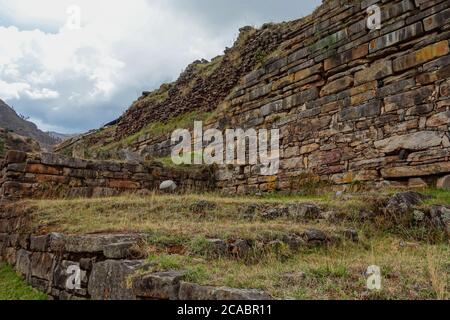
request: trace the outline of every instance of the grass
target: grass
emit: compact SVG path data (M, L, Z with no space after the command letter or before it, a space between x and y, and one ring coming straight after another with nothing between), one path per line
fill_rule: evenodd
M449 272L450 250L448 244L434 245L422 244L418 246L401 246L401 239L387 235L381 235L372 239L366 247L348 243L344 246L298 253L282 261L269 254L261 257L256 263L248 263L238 260L223 258L210 259L194 255L154 255L150 260L156 264L154 271L160 271L178 269L187 270L188 280L205 285L227 286L237 288L256 288L265 290L275 297L282 299L398 299L450 299L450 281ZM382 271L382 291L369 291L366 286L367 282L366 269L372 265L379 265ZM294 280L288 280L285 275L303 273L304 276Z
M0 300L46 300L48 296L25 284L22 278L21 278L14 272L12 268L4 264L0 264Z
M92 199L57 200L41 200L25 201L24 206L34 206L34 226L39 232L44 233L55 231L78 234L85 233L108 232L146 232L152 235L156 232L159 236L168 235L172 237L188 237L194 234L200 236L224 238L241 237L252 239L262 236L274 236L282 234L303 232L306 227L314 227L326 229L333 231L335 226L325 225L319 221L306 224L300 222L294 223L287 218L273 221L249 220L243 218L242 214L246 207L253 204L268 205L281 205L293 202L321 202L318 197L284 198L232 197L219 196L214 194L200 195L191 194L185 195L161 195L153 194L146 197L130 195L114 198ZM191 208L201 200L216 204L215 208L209 210L205 213L197 212ZM327 198L323 197L322 203L328 202Z
M177 129L189 129L193 127L195 121L207 121L215 117L213 112L208 113L206 112L193 111L173 118L164 123L160 122L155 122L148 125L135 134L126 137L122 140L98 147L92 147L97 152L102 152L114 150L130 146L137 142L140 137L147 136L151 138L156 138L170 133Z
M260 196L226 196L219 194L185 194L163 195L154 193L148 196L127 195L115 198L59 200L30 200L20 203L17 207L33 207L33 226L37 233L60 232L72 234L119 232L141 232L147 235L149 259L153 266L151 272L178 269L187 271L187 280L206 285L226 286L240 288L257 288L265 290L276 298L313 299L450 299L450 248L448 240L433 241L427 237L417 237L417 232L431 233L429 229L417 230L411 225L400 232L381 220L363 220L355 218L363 210L374 210L378 194L348 194L336 199L332 193L315 196L271 194ZM359 243L345 240L338 245L317 247L304 247L297 251L282 247L251 251L246 258L219 257L212 252L211 243L205 239L219 238L225 240L242 239L271 241L293 233L299 233L312 228L335 234L348 229L359 230ZM339 220L320 220L298 221L283 217L274 220L250 219L242 214L251 206L284 206L294 203L316 203L325 211L331 210L347 218ZM365 272L370 265L380 266L382 273L382 291L369 291L366 286L367 278ZM436 197L427 204L450 204L449 191L428 190L424 192ZM199 210L199 201L211 205L205 210ZM304 276L292 279L286 275L300 273Z

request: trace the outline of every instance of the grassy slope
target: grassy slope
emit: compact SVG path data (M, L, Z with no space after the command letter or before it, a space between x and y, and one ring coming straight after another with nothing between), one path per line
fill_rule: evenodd
M0 300L46 300L47 298L46 294L41 293L27 285L24 282L12 269L12 268L4 264L0 264Z
M34 226L43 233L54 231L69 233L124 232L140 231L148 234L149 259L156 263L155 270L188 269L190 280L204 284L223 285L240 288L262 288L277 298L315 299L450 299L450 248L447 241L427 242L427 230L391 230L380 222L376 224L350 219L362 209L367 208L371 194L359 195L349 195L339 200L330 195L311 197L272 195L261 197L226 197L214 194L204 195L153 195L148 197L126 196L105 199L55 200L32 201L27 204L35 207ZM359 230L360 242L356 244L348 241L336 246L302 250L293 252L286 248L259 253L248 259L214 258L204 253L205 237L226 239L238 237L256 239L263 237L276 238L281 235L294 232L300 232L309 228L316 228L334 233L349 228ZM351 218L336 222L324 220L304 221L294 221L284 218L268 221L258 219L250 221L240 216L249 204L285 205L293 202L313 202L319 204L323 209L336 211ZM380 266L383 274L383 289L379 292L366 290L365 270L372 264ZM426 204L450 204L450 192L428 190L436 197ZM206 200L216 204L216 208L200 214L192 210L191 206L201 200ZM304 278L288 282L283 274L304 272Z

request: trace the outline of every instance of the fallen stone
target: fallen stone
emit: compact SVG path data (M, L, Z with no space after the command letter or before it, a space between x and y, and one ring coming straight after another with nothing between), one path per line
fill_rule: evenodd
M216 209L217 205L215 203L208 201L204 200L200 200L191 205L190 209L193 213L200 214L204 214L208 212L206 211L210 211Z
M288 212L288 208L284 207L280 208L270 208L266 210L260 214L260 217L265 220L274 220L281 217L286 216Z
M168 180L161 183L159 188L161 191L168 192L174 192L177 188L177 186L175 182L171 180Z
M30 272L31 260L31 252L22 249L17 252L16 261L16 268L17 272L18 272L27 279L29 278L31 271Z
M298 220L305 219L318 219L320 216L320 209L317 205L313 204L308 204L298 203L300 204L296 204L289 206L289 216L294 219Z
M419 193L413 192L404 192L402 193L398 193L389 199L385 208L385 212L391 215L406 214L411 211L413 207L423 203L424 200L428 198L428 197Z
M319 242L323 242L327 240L327 236L323 231L315 229L309 229L311 230L307 230L304 234L305 237L308 242L313 242L317 241Z

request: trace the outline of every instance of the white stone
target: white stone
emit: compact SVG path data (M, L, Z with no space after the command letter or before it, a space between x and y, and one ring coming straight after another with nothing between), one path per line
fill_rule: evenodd
M176 190L177 188L177 186L175 182L171 180L167 180L163 182L162 182L159 189L162 191L167 191L172 192Z

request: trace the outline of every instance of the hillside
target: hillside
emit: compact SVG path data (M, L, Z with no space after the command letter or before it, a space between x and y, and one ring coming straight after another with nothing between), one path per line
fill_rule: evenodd
M46 149L50 149L51 146L59 142L59 140L54 138L46 133L38 129L38 127L33 123L22 118L9 106L2 100L0 98L0 127L10 130L21 136L29 137L35 140L40 144L42 148Z
M16 150L31 153L38 152L41 150L39 145L36 141L31 138L22 136L15 133L7 129L0 128L0 160L4 158L8 150Z

